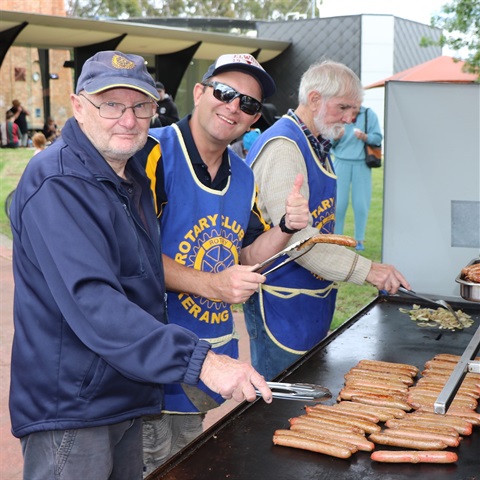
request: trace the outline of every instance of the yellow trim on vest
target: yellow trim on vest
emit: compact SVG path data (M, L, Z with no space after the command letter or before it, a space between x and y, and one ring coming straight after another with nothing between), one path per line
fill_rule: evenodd
M156 213L158 218L160 212L158 210L156 192L156 173L157 167L162 155L161 150L160 144L158 142L152 149L149 154L147 160L145 168L146 173L151 182L151 190L153 195L155 208Z
M212 345L212 348L217 348L222 346L225 345L231 341L235 339L239 339L240 337L236 330L234 329L232 333L220 337L210 338L202 338L202 340L204 340L208 342Z

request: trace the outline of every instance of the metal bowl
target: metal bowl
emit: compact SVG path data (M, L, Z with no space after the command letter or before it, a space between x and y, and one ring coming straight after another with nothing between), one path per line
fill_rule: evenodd
M460 284L460 294L462 298L469 301L476 302L480 302L480 283L478 283L464 280L464 276L461 272L456 278L456 282ZM480 258L472 260L467 266L468 266L480 263Z

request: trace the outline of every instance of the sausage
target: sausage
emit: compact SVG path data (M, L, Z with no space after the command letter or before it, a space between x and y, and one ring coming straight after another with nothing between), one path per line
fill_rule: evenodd
M408 418L412 419L416 419L418 418L431 420L433 422L443 424L447 424L452 426L457 425L464 428L468 424L473 425L467 419L461 418L449 415L448 413L444 415L434 413L426 412L421 412L417 411L408 415Z
M348 236L336 234L317 234L309 239L298 248L302 249L315 244L320 243L324 243L335 244L350 247L354 247L357 245L357 241L353 238Z
M458 431L454 428L450 426L444 425L435 425L430 423L422 422L417 422L409 420L405 420L391 419L386 422L385 426L391 429L399 428L406 429L413 429L417 430L420 429L423 431L448 435L458 438L460 435Z
M322 442L334 445L343 447L349 449L353 453L357 453L358 449L354 444L338 439L333 439L321 434L315 434L302 431L295 431L284 429L279 429L274 432L274 436L285 436L299 438L303 438Z
M480 414L470 409L458 407L450 407L445 415L450 416L463 418L473 425L480 425ZM433 407L423 407L416 412L423 412L434 413Z
M407 372L410 376L415 377L419 373L419 369L414 365L399 363L382 361L374 360L362 360L358 362L357 366L367 365L378 366L382 368L387 368L391 370L389 371L394 371Z
M416 387L411 387L409 390L410 393L425 392L434 392L438 395L444 388L444 384L438 383L431 383L425 382L423 383L417 383ZM459 398L466 396L476 399L480 398L480 393L475 390L477 389L471 389L467 387L460 387L458 390L456 395L462 395Z
M419 387L410 389L408 396L413 398L418 397L430 397L435 400L438 396L441 390L434 390L422 389ZM477 403L477 399L472 396L457 392L454 397L454 400L470 403L473 405Z
M358 385L356 386L350 386L346 385L339 393L338 397L342 400L352 400L353 395L372 395L376 397L387 396L406 403L407 398L407 394L394 392L380 391L378 389L374 388L363 387Z
M460 355L448 354L438 354L433 357L433 360L440 360L450 362L457 363L461 360L461 356ZM475 359L473 360L480 361L480 357L475 357Z
M412 385L414 381L412 377L407 374L400 373L396 372L377 372L373 370L367 369L362 369L354 367L348 371L346 375L352 375L367 376L374 379L379 382L386 381L392 382L399 381L407 385Z
M292 436L282 435L273 435L273 443L276 445L280 445L288 447L302 449L324 454L345 459L351 457L352 453L350 449L317 440L313 440L304 438L297 438Z
M396 382L398 381L407 385L413 385L414 381L411 376L405 374L388 372L380 373L373 370L369 370L357 368L351 368L344 377L347 378L347 375L352 376L357 376L369 377L375 379L379 383L386 381L391 382Z
M367 438L377 444L393 446L416 449L417 450L442 450L447 448L447 446L444 442L437 440L431 440L392 436L387 433L373 433Z
M437 388L442 389L445 385L445 381L439 379L435 379L428 377L424 377L419 379L416 385L417 387ZM470 393L475 396L480 395L480 387L474 385L462 384L459 388L459 392ZM415 386L411 388L416 388Z
M407 370L396 370L392 372L391 368L387 366L364 364L360 365L358 364L353 368L375 372L381 374L391 374L393 373L397 375L399 374L408 376L408 377L412 378L416 375L411 376L413 375Z
M433 406L435 402L437 396L428 396L418 395L414 396L410 395L408 398L408 404L415 409L419 409L425 406ZM475 399L467 400L454 399L451 404L454 408L459 407L468 408L474 410L478 407L478 403Z
M342 401L334 405L336 409L337 408L343 410L350 410L371 413L379 417L380 421L385 421L391 418L403 418L407 415L405 411L397 408L389 407L376 406L363 404L356 402L346 401Z
M406 451L379 450L372 452L370 457L372 461L392 463L453 463L458 461L458 456L455 452L447 451L414 451L410 450Z
M347 388L357 388L355 387L363 388L372 389L381 393L382 391L396 393L402 395L407 394L409 390L407 385L401 383L397 385L392 383L384 382L380 382L372 380L365 380L357 377L347 379L346 384Z
M442 374L429 372L424 372L425 376L423 378L430 380L436 381L445 384L450 377L450 373L446 372ZM460 386L466 386L470 388L480 388L480 381L470 378L465 377Z
M450 437L459 438L460 435L454 428L447 425L438 426L434 425L429 426L424 424L418 425L412 422L398 422L394 420L391 422L385 423L385 427L391 430L401 429L402 430L412 430L441 435L447 435Z
M338 408L334 405L322 405L318 404L308 408L310 408L315 411L324 411L331 412L339 414L343 416L351 416L357 418L375 423L379 423L381 421L377 415L365 412L361 412L357 410L349 410L343 409L340 413Z
M317 429L305 425L299 424L295 424L290 426L290 430L293 431L303 432L307 434L311 434L319 436L329 435L327 436L332 440L338 439L345 441L354 445L360 450L365 451L372 451L374 448L374 444L371 442L363 435L350 432L344 432L336 430L331 430L322 428L320 435Z
M439 426L453 428L461 435L471 435L472 431L472 424L467 422L463 425L457 424L442 423L438 421L434 421L430 419L418 417L416 418L411 418L399 420L397 421L402 423L396 423L392 420L387 421L386 424L388 427L395 428L395 424L398 428L398 426L403 424L418 425L423 425L423 427L432 427Z
M436 376L438 377L449 378L453 370L454 369L445 369L429 367L422 371L422 375L425 377ZM467 372L462 382L462 386L464 384L479 386L480 384L480 374L475 373L471 372Z
M412 408L408 403L401 400L392 396L386 395L364 394L355 394L350 398L354 402L362 403L377 406L386 406L396 408L403 410L408 411L412 410Z
M452 447L456 447L459 445L461 437L458 436L456 437L450 435L433 432L428 432L421 429L421 426L419 429L409 428L389 428L383 431L391 436L400 437L413 438L433 440L438 440L444 442L447 446Z
M354 433L365 434L364 430L358 427L352 425L348 425L331 419L324 419L306 415L302 415L302 416L289 419L289 422L291 425L300 423L305 424L316 427L320 430L325 426L329 426L336 429L344 431L349 431Z
M410 376L410 381L407 381L401 377L389 376L383 376L379 377L374 374L374 372L369 371L361 372L355 371L357 372L349 372L343 376L346 383L358 381L367 382L371 383L376 386L383 386L387 385L392 387L403 388L407 388L413 385L413 380Z
M302 418L298 417L292 422L290 422L290 430L307 430L311 431L315 433L320 433L328 432L329 435L335 436L338 434L348 434L357 435L366 438L365 433L360 429L355 428L351 429L347 427L330 424L326 424L318 425Z
M381 427L377 424L369 421L353 417L344 416L340 413L324 411L315 410L310 407L306 407L307 415L322 419L331 419L338 422L340 424L345 424L358 427L366 432L371 433L380 431Z

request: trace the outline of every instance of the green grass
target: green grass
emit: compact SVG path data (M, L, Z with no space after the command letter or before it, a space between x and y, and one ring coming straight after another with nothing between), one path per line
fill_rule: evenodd
M0 233L12 239L9 223L4 210L4 205L7 194L16 187L20 176L33 153L33 149L17 148L19 149L0 149ZM362 255L378 263L381 259L382 222L383 200L383 169L372 169L373 189L372 202L367 227L365 243L365 250ZM335 313L332 323L332 331L354 315L377 296L377 289L369 285L359 286L347 283L341 283L339 288ZM353 213L350 205L345 222L345 235L353 235ZM242 310L239 306L235 306L235 310Z
M383 209L383 168L372 169L372 201L367 226L365 242L365 250L361 255L376 262L380 262L381 258L382 225ZM359 286L349 283L340 283L337 299L336 307L331 327L332 330L338 327L369 303L378 295L377 289L369 284ZM345 223L344 234L353 236L353 212L350 203L347 213Z
M12 190L15 189L19 179L26 165L32 156L34 151L34 148L23 148L11 149L1 148L0 153L0 233L10 238L12 238L9 222L5 212L5 199Z

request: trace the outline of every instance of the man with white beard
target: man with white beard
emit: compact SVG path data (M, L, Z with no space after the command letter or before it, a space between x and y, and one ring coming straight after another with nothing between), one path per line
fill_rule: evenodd
M300 171L306 180L300 190L302 195L309 200L310 219L308 227L297 233L288 229L283 230L293 234L288 244L305 239L316 233L333 233L335 222L336 178L329 152L331 145L329 140L338 137L346 124L354 121L363 100L363 90L357 75L343 64L330 61L313 64L303 75L299 89L299 106L294 110L290 110L260 136L249 151L246 161L253 169L259 190L258 205L265 221L282 228L283 200L289 191L292 175ZM368 282L380 290L396 293L400 285L408 287L408 281L393 266L376 263L343 246L328 244L319 244L310 252L279 270L268 274L266 281L244 305L245 320L250 339L252 365L269 381L313 347L327 335L333 316L338 285L339 281L361 284Z

